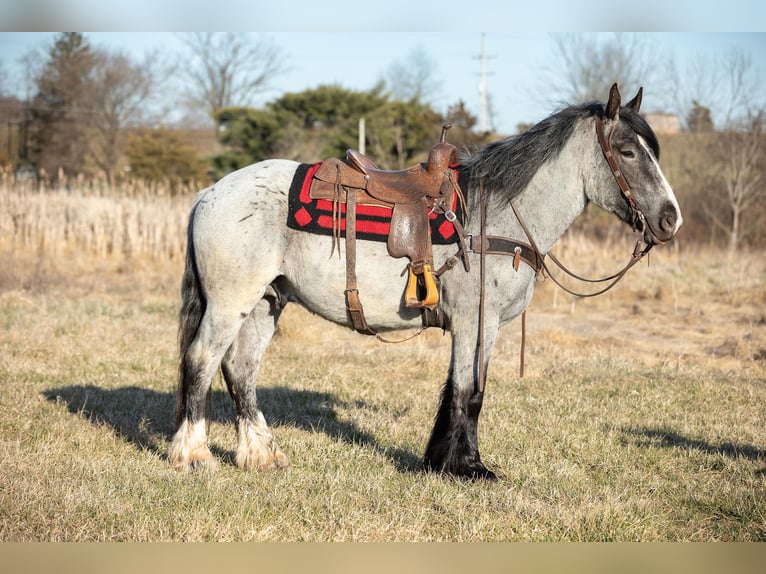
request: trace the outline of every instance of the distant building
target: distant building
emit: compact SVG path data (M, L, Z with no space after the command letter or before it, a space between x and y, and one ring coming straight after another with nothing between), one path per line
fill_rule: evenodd
M680 119L676 114L672 114L660 112L651 112L644 114L644 117L656 134L665 135L679 134L681 131L681 124Z

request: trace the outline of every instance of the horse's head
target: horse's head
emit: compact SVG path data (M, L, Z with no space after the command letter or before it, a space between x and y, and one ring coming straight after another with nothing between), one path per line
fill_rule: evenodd
M595 119L597 139L605 160L602 164L603 181L607 182L605 186L595 191L590 199L602 207L613 212L643 234L645 242L650 245L665 243L675 236L683 221L679 206L671 187L662 172L658 163L659 147L655 134L643 118L638 114L642 97L642 88L626 106L621 106L621 97L616 83L611 88L603 116L597 115Z

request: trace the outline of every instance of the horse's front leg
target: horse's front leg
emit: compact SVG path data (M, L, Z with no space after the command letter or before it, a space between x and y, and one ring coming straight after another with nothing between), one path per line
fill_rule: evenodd
M453 330L452 347L452 355L448 378L442 392L441 400L434 426L424 457L424 469L431 471L442 472L470 479L497 479L496 475L483 464L480 457L478 445L478 420L483 401L483 382L479 386L479 355L477 329ZM497 332L497 326L485 328L484 347L483 377L486 381L486 376L489 357Z

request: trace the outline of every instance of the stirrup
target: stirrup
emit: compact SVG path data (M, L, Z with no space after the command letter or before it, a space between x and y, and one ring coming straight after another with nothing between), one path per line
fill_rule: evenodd
M432 269L430 264L424 264L422 274L416 274L413 270L412 265L408 265L408 280L405 292L405 305L410 308L426 308L431 309L435 308L439 301L439 295L438 288L435 281ZM419 277L422 277L425 290L425 295L422 300L418 298Z

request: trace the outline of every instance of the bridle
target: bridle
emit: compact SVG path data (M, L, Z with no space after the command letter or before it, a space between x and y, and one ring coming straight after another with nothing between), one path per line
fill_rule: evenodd
M643 213L638 206L628 183L619 167L611 145L611 136L614 132L614 129L607 138L602 118L599 116L595 116L595 126L597 138L604 156L620 189L623 196L627 201L631 215L628 222L635 231L643 231L646 227L646 220Z
M635 231L643 232L647 227L646 218L637 204L633 193L619 166L610 141L611 137L606 136L603 121L599 115L595 117L595 128L598 141L602 152L623 196L627 202L631 214L628 222ZM557 285L570 294L581 297L593 297L605 293L613 287L623 278L627 271L642 259L653 247L653 243L647 243L645 247L641 250L642 240L638 239L628 262L619 272L600 279L589 279L572 272L565 266L551 253L546 253L550 258L561 270L574 279L589 283L605 283L611 281L607 286L595 292L589 293L580 293L572 290L561 283L551 272L543 260L543 269L547 274ZM534 243L516 207L512 204L513 210L530 242Z

